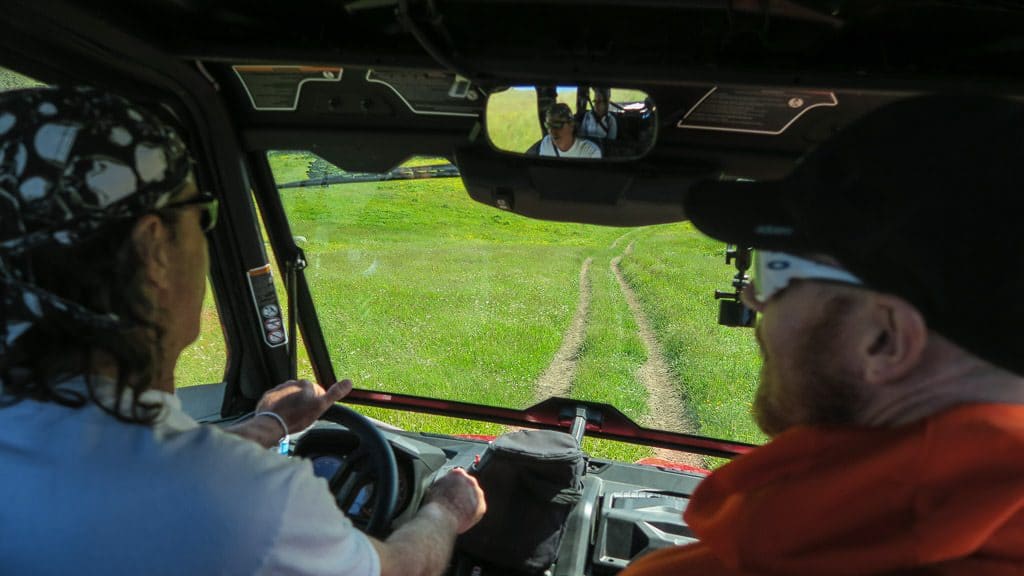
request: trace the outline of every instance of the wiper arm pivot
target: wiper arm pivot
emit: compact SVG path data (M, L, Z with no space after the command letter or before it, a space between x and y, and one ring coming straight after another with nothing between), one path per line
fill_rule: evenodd
M585 405L575 405L573 414L573 407L565 407L560 415L562 419L572 419L572 423L570 433L576 440L578 445L582 445L582 441L585 435L587 423L591 423L599 427L603 421L603 416L601 412L597 410L589 408Z

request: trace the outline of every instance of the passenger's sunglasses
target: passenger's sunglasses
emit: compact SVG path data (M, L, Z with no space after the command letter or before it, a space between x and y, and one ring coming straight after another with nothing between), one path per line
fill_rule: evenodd
M557 130L563 128L569 122L563 122L553 121L551 122L546 122L545 124L546 128L551 129Z
M802 279L833 282L851 285L864 285L861 280L845 270L782 252L758 251L755 255L755 276L753 280L753 294L756 302L763 304L788 287L793 280Z
M219 202L217 198L210 192L199 192L201 193L187 199L165 205L159 210L169 210L195 206L200 208L200 225L203 232L209 232L215 227L218 218Z

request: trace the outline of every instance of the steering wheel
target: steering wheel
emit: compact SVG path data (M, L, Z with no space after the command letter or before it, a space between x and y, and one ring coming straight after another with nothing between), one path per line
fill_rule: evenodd
M340 486L335 492L339 502L350 502L357 491L372 479L373 483L372 513L363 532L382 539L386 534L396 507L398 490L398 474L396 462L391 446L377 427L364 416L346 407L334 403L320 418L346 427L359 438L359 446L348 455L335 475L332 484Z

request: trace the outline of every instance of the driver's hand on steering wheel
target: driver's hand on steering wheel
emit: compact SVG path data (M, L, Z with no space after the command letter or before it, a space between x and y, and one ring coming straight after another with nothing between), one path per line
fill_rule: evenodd
M455 468L435 482L428 491L425 497L425 503L434 503L438 504L448 511L457 521L457 533L461 534L473 527L483 516L487 508L484 495L476 479L469 475L463 468Z
M274 412L284 420L291 434L305 429L312 425L330 406L344 397L352 390L353 385L350 380L345 379L334 384L326 390L307 380L289 380L265 392L256 407L256 413L267 411Z

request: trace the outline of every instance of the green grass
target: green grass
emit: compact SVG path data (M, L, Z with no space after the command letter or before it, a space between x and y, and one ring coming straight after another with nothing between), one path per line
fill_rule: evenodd
M273 167L275 179L278 184L288 183L302 181L311 178L308 173L310 163L319 157L307 151L275 151L269 153L268 157Z
M562 332L573 312L563 294L571 293L573 273L580 258L578 249L540 246L527 249L497 249L482 243L443 242L426 244L366 245L354 251L344 248L337 253L311 256L312 269L309 274L321 317L330 319L324 329L339 373L354 375L364 387L525 408L532 400L532 385L560 344ZM541 258L555 262L541 277L529 277L518 272Z
M199 338L181 355L175 367L175 386L182 387L222 381L226 365L227 350L214 301L211 287L208 282L202 314Z
M623 103L630 102L643 102L648 96L645 92L638 90L613 88L611 92L611 101Z
M532 145L543 137L544 133L540 126L537 108L537 95L535 91L517 90L509 90L493 94L488 100L486 115L488 137L494 146L501 150L523 153Z
M717 302L712 296L715 288L728 288L734 269L723 265L723 245L698 234L688 222L649 228L637 236L634 254L623 262L623 272L634 289L653 325L673 371L678 377L702 435L759 443L767 439L756 427L750 414L760 363L752 330L724 327L717 324Z
M589 274L591 282L590 321L587 325L572 391L573 397L612 404L633 420L640 423L649 412L647 405L648 393L636 373L647 359L647 352L637 332L638 327L611 268L611 259L621 256L626 244L621 240L615 247L605 247L594 255ZM596 441L587 448L596 455L609 454L620 459L633 461L653 454L650 448L625 444Z
M456 179L427 181L370 183L285 191L282 196L296 234L307 238L308 275L338 375L351 376L360 387L521 408L533 402L533 384L549 363L575 310L579 268L588 253L621 233L615 229L542 222L500 212L472 202ZM396 421L394 412L386 418L397 425L446 433L497 433L501 428L459 420L405 415Z
M601 250L594 258L590 270L592 292L590 321L587 325L573 390L574 396L615 405L629 417L638 421L648 414L646 390L636 376L637 371L647 359L647 354L632 313L622 294L610 265L611 260L622 253L624 246L620 244L617 248Z
M591 308L571 395L615 405L636 420L647 414L646 392L635 374L647 357L633 318L609 266L633 239L634 252L622 260L622 270L634 288L690 401L702 434L760 442L748 413L758 362L751 332L717 327L713 289L727 286L733 270L722 262L722 245L705 239L686 225L624 229L532 220L472 202L456 178L355 184L282 190L282 198L295 234L306 238L307 274L337 375L354 379L356 387L524 409L534 401L534 383L553 358L578 306L580 266L590 256ZM179 364L178 385L220 380L225 352L212 302L207 302L201 338ZM499 434L504 427L463 420L369 408L366 413L407 429L452 434ZM275 153L270 158L277 180L302 179L312 157L305 153ZM595 456L631 460L650 455L650 448L590 440L586 446ZM302 352L299 375L311 375L309 363ZM612 242L628 233L613 249Z
M0 67L0 92L31 87L44 86L46 85L33 79L8 69Z

